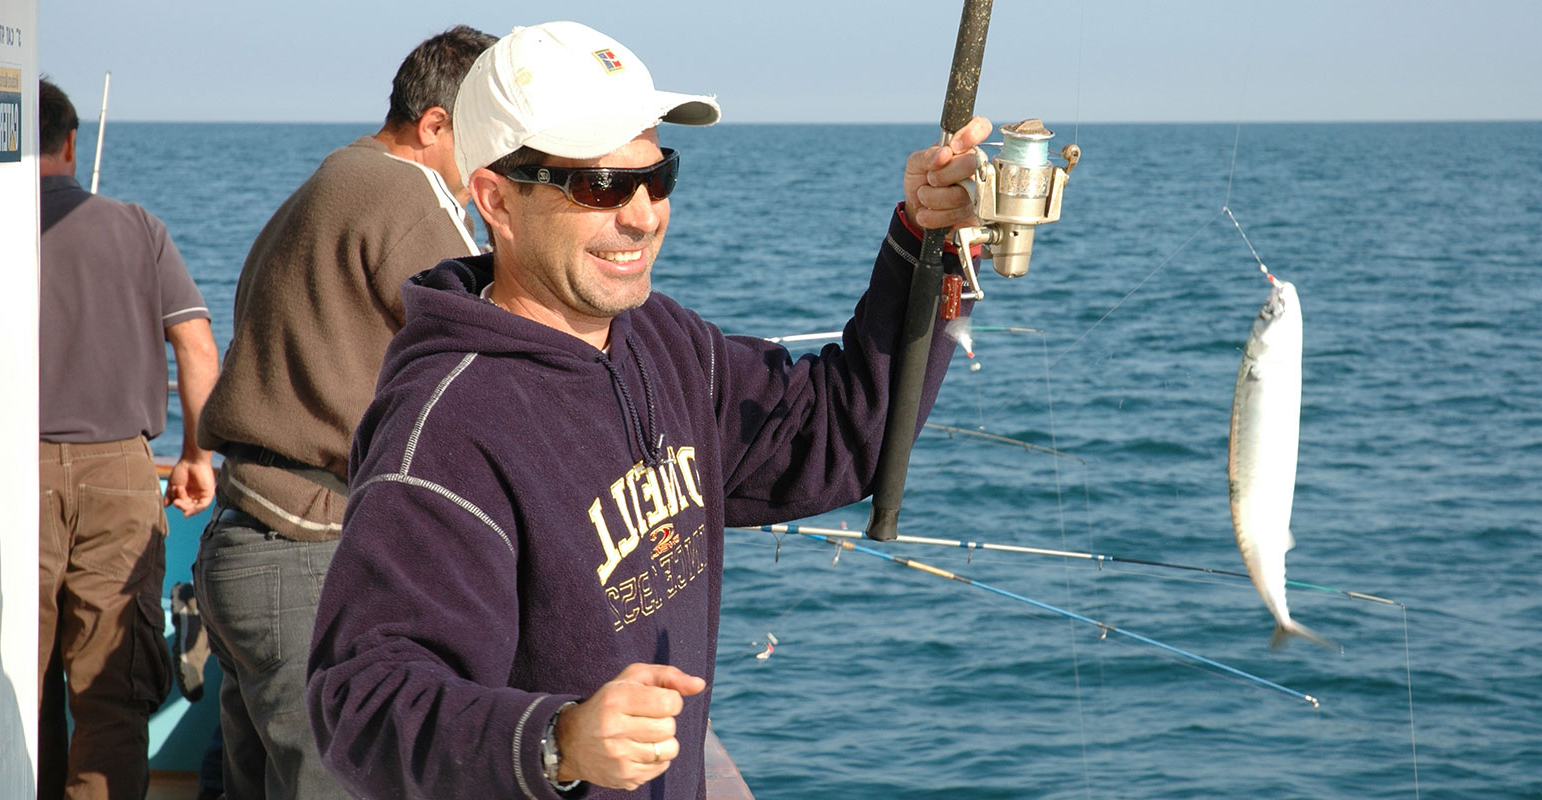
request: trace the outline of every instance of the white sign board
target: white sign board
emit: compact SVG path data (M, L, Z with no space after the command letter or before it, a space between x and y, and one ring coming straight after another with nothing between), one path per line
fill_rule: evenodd
M37 525L38 481L36 450L38 423L38 130L36 117L38 74L37 0L0 0L0 255L6 289L0 297L0 378L6 385L0 403L0 539L0 798L35 797L37 740L38 554Z

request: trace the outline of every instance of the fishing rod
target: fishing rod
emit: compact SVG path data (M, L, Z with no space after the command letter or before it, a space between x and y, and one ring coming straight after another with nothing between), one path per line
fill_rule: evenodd
M105 73L102 103L99 118L99 122L94 161L90 186L90 194L96 194L98 189L101 158L102 157L105 122L108 104L108 95L110 84L110 71Z
M863 553L926 573L966 584L1098 628L1104 637L1109 633L1121 635L1176 655L1186 660L1216 669L1228 674L1309 704L1315 708L1319 708L1319 701L1314 697L1206 657L1167 644L1149 637L988 584L911 559L897 556L842 538L828 537L822 534L804 533L809 538L827 543L841 549Z
M1101 569L1104 563L1120 563L1199 572L1221 576L1251 579L1247 573L1213 568L1091 553L950 539L902 535L894 539L896 543L1006 552L1092 561ZM859 532L794 524L777 524L737 530L792 534L814 538L860 539L864 535ZM1370 594L1287 579L1286 584L1290 586L1403 608L1404 603Z
M828 341L837 339L842 336L843 331L824 331L810 333L767 337L763 340L773 343L785 343L811 341Z
M1018 447L1031 451L1039 451L1048 453L1055 456L1072 458L1085 465L1085 460L1073 454L1022 440L981 431L963 428L936 423L926 422L924 428L941 431L951 438L955 436L962 436L982 439L986 441ZM900 536L895 541L903 541L906 537Z
M911 450L918 430L920 398L938 311L946 322L958 319L962 299L979 300L984 298L971 253L973 244L982 245L981 256L992 260L995 272L1010 279L1028 274L1035 226L1059 220L1065 183L1081 154L1078 145L1070 144L1060 150L1065 167L1051 165L1048 150L1053 134L1034 118L1004 127L1002 149L994 162L976 148L972 194L977 225L953 230L963 276L944 276L942 254L949 230L926 229L918 264L913 270L891 398L874 481L872 511L865 535L877 541L893 541L898 535L897 525ZM965 0L941 120L941 144L946 144L972 117L991 10L991 0Z
M914 438L930 345L941 300L943 277L942 251L948 231L944 229L927 229L924 234L919 262L913 270L898 360L898 367L879 456L868 536L878 541L892 541L898 534L897 526L912 443ZM972 118L993 0L964 0L941 120L943 145ZM967 250L960 258L970 259Z
M809 341L829 341L841 338L843 331L836 330L778 336L762 337L765 341L776 343L789 343ZM1042 330L1020 326L1005 326L971 325L969 329L973 332L999 332L1019 334L1041 334Z

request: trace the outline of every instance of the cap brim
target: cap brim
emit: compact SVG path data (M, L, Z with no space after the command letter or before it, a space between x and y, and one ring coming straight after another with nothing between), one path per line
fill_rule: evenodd
M721 110L714 98L708 96L690 95L667 92L658 92L659 97L672 103L672 108L662 116L662 121L674 124L697 126L706 126L714 124L720 120Z

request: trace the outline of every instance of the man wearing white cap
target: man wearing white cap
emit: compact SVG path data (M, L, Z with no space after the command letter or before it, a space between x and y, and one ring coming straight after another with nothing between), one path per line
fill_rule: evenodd
M708 126L720 117L713 98L658 92L642 62L621 43L574 22L516 28L479 58L460 89L455 110L455 155L495 243L492 254L441 262L402 289L408 319L386 356L375 401L357 429L344 534L322 593L307 687L312 723L325 763L348 789L365 797L705 797L703 746L715 654L725 525L757 525L817 514L866 497L875 472L920 226L950 227L972 218L962 181L974 170L969 152L991 129L976 118L946 145L915 153L906 164L904 209L897 209L842 345L794 362L784 348L759 340L727 336L662 294L650 292L649 274L666 231L680 155L659 146L658 122ZM940 334L933 342L922 409L929 410L954 346Z

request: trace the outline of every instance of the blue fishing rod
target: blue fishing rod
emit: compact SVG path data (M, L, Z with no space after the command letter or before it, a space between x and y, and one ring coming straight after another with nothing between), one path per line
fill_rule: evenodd
M1103 636L1112 633L1158 648L1188 661L1206 666L1311 705L1316 709L1320 704L1316 698L1214 660L1167 644L1151 638L1006 590L947 571L913 559L897 556L852 541L804 532L807 538L827 543L841 549L863 553L929 574L959 582L1098 628Z

